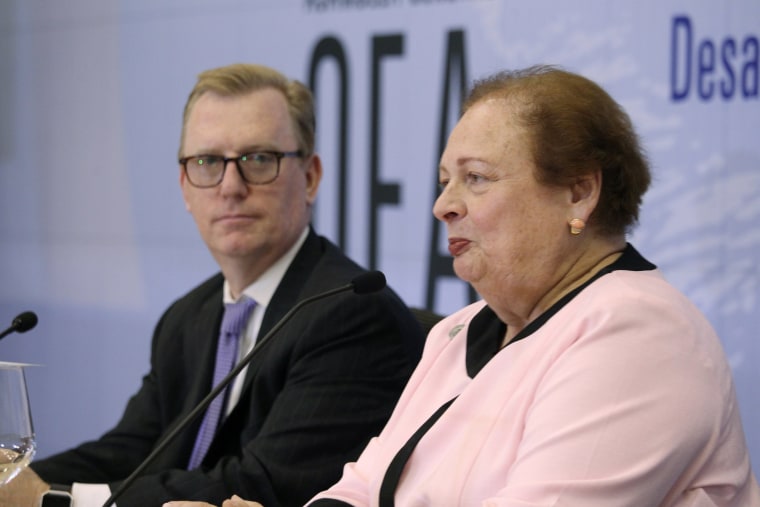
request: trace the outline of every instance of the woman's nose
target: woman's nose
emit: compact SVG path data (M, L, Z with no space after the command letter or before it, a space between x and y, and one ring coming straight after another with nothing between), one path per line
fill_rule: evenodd
M433 213L436 218L443 222L447 222L463 214L464 207L463 207L461 199L457 197L455 190L449 182L443 189L435 201L433 208Z

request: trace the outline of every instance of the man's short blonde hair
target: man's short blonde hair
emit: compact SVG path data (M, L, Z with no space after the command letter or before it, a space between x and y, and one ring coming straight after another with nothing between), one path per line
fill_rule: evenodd
M188 98L184 108L179 153L179 157L186 156L183 152L187 121L192 108L202 95L209 92L222 96L241 96L257 90L271 88L280 91L286 99L300 150L305 157L313 154L315 139L315 118L312 93L305 85L296 80L291 80L276 70L262 65L237 63L204 71L198 75L197 81Z

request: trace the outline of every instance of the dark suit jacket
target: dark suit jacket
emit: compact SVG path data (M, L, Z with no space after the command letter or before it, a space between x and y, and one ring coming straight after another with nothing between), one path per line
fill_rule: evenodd
M220 428L200 470L185 470L202 416L189 426L117 501L118 507L154 507L172 499L194 499L218 504L233 493L262 503L267 507L302 505L313 495L339 480L345 462L355 460L371 436L381 430L421 353L423 339L420 328L406 306L388 287L368 296L346 292L302 307L250 364L240 401ZM164 314L157 325L152 342L151 368L115 428L99 439L32 464L32 468L47 482L60 483L83 482L111 484L112 490L137 467L162 437L210 391L218 332L222 315L222 274L215 275L178 300ZM333 244L311 231L277 289L263 319L259 337L263 336L297 301L347 283L364 271L340 252Z

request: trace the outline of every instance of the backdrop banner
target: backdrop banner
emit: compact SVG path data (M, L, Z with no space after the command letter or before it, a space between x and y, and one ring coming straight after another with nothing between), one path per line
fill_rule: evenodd
M630 113L651 160L655 178L631 241L698 305L718 331L733 370L754 466L760 467L760 267L760 142L759 54L760 1L643 0L623 3L598 0L516 2L507 0L179 0L69 1L7 0L0 2L0 218L0 318L8 321L25 309L37 311L41 323L31 333L6 337L0 345L0 360L42 364L27 373L41 457L96 436L112 426L147 370L152 329L161 313L176 298L217 270L182 202L176 164L182 107L199 71L239 61L266 64L306 83L315 91L318 117L317 147L326 168L313 224L362 265L381 270L407 303L448 313L478 296L453 275L444 229L430 212L437 193L437 161L456 118L463 93L473 80L500 69L554 63L598 81Z

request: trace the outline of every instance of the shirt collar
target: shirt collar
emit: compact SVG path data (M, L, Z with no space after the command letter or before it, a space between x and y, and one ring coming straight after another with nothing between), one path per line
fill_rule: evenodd
M255 281L244 289L242 293L255 301L259 307L266 308L271 300L274 293L288 268L305 241L309 231L308 225L301 234L299 238L283 256L282 256L271 266ZM232 297L228 281L225 278L223 288L223 300L224 304L236 302Z

